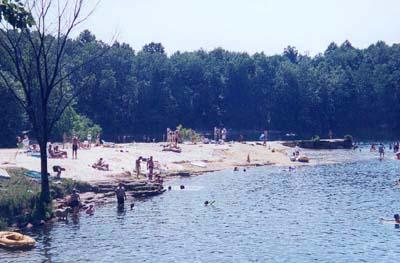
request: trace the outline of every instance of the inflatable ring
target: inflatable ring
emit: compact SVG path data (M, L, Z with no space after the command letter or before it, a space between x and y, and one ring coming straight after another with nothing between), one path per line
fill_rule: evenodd
M22 249L31 248L35 246L36 241L32 238L28 236L15 232L0 232L0 247L8 248L13 249Z

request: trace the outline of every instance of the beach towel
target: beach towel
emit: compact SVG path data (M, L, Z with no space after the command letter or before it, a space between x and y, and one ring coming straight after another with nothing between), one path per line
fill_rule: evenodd
M10 176L6 170L0 168L0 179L10 179Z
M42 179L41 178L41 173L34 171L30 170L32 171L28 171L24 173L25 176L38 180Z

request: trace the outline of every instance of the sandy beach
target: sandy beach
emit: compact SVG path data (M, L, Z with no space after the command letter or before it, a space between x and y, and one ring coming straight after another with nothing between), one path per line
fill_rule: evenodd
M290 162L288 155L293 150L282 145L278 142L270 142L267 147L259 145L254 142L240 143L236 142L217 145L213 144L181 144L182 153L166 152L161 151L163 143L149 143L117 144L115 148L93 147L89 150L80 149L78 152L78 159L74 161L71 157L71 148L64 149L68 152L68 159L48 159L49 171L53 175L51 167L58 164L67 170L62 173L62 177L93 183L104 182L112 182L120 180L137 180L135 175L133 175L135 160L140 156L147 158L152 156L156 163L155 173L160 173L165 176L181 173L195 174L212 171L227 169L231 169L236 166L248 166L279 165L283 166L301 164ZM31 170L40 171L40 158L29 156L21 151L17 154L17 149L0 149L0 163L11 162L13 166L25 168ZM92 168L91 165L101 157L110 165L110 171L100 171ZM146 173L146 163L142 161L142 173ZM250 159L250 163L246 161L249 154Z

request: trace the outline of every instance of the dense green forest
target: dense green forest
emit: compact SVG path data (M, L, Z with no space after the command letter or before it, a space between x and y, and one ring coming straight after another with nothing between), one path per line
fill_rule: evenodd
M175 127L180 124L199 130L212 130L215 124L236 130L269 130L325 137L330 129L337 135L349 134L385 134L400 135L400 44L390 46L380 41L364 49L354 48L348 40L340 45L331 43L324 52L313 57L301 54L293 47L287 47L281 55L268 56L262 53L252 54L233 52L218 48L211 51L177 52L168 57L161 43L150 43L137 52L128 45L115 42L111 46L99 40L87 30L76 39L69 41L66 55L69 65L75 65L100 49L106 51L103 56L85 65L73 74L68 81L71 86L83 86L82 92L67 111L53 134L53 138L60 138L63 132L71 130L74 126L98 124L102 129L104 135L110 138L124 135L141 134L161 134L168 127ZM30 129L26 116L12 96L0 81L0 146L14 145L16 136L24 129ZM4 51L0 49L0 70L7 71L8 62L1 58Z

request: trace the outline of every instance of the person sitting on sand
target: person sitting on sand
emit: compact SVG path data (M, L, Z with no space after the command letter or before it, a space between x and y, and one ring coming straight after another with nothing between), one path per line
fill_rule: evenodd
M63 158L67 158L67 152L65 151L60 150L58 145L56 146L54 146L54 152L57 156L61 156Z
M107 170L108 172L109 168L109 164L105 163L103 160L103 158L100 158L97 162L92 165L93 168L101 170Z
M90 215L91 217L94 213L94 205L92 204L90 204L88 209L86 210L86 214Z
M161 185L162 187L163 183L163 178L159 175L154 176L156 177L155 182Z
M73 210L73 215L76 216L79 211L80 203L80 196L75 188L74 188L70 197L70 205Z
M51 143L49 143L48 146L48 157L51 158L63 158L63 154L59 152L55 152Z
M125 189L122 183L119 183L119 184L115 191L117 199L118 205L119 206L123 206L124 204L124 202L127 198L126 194Z
M141 156L136 160L135 165L137 178L139 178L141 170L141 164L142 158Z

